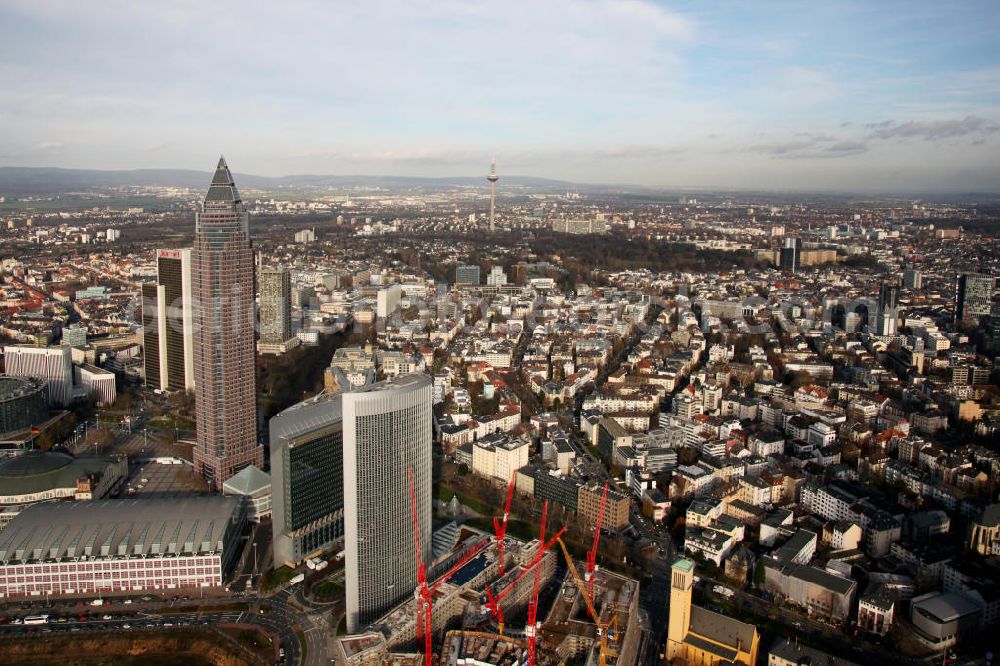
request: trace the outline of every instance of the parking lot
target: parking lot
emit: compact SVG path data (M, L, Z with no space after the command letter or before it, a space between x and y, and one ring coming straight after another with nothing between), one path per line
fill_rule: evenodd
M150 462L145 463L130 463L129 478L122 495L135 497L174 497L184 495L189 495L193 492L207 492L207 488L203 480L195 476L191 466L186 464L177 464L173 465Z

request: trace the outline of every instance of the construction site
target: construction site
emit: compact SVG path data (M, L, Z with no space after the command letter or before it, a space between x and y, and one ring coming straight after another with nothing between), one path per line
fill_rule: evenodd
M637 661L640 633L638 581L596 567L600 536L600 519L593 534L593 545L582 562L574 560L563 539L565 528L546 535L547 506L543 508L538 537L526 543L505 534L512 485L502 519L494 519L494 535L467 526L451 527L447 546L428 567L421 565L414 594L359 633L337 638L334 657L337 664L379 666L414 664L534 666L563 664L632 666ZM435 543L443 539L435 533Z

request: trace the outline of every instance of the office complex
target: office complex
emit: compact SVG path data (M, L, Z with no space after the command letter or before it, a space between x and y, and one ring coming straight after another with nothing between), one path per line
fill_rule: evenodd
M906 288L917 290L921 289L922 287L923 276L921 270L910 269L903 272L903 283Z
M285 564L293 567L314 554L333 546L344 535L344 483L343 452L344 446L341 395L325 393L287 409L270 420L270 451L272 498L272 528L275 565Z
M480 267L477 265L459 264L456 268L456 285L463 286L476 286L480 285Z
M795 272L800 269L801 264L802 242L801 238L795 237L785 238L783 249L781 248L779 256L779 269Z
M342 395L347 627L351 633L380 617L404 598L412 595L417 583L417 570L408 479L408 472L412 472L423 560L429 562L431 549L432 455L432 383L427 375L411 374L369 385Z
M118 591L211 587L219 587L239 555L242 535L246 524L241 499L233 497L192 496L175 499L149 498L139 500L100 500L70 503L45 502L28 507L13 519L0 533L0 598L23 596L72 594L79 595Z
M602 219L553 219L550 224L552 231L574 235L603 234L607 233L608 227L607 222Z
M63 327L61 334L61 344L76 348L82 348L86 346L87 342L88 327L84 324L79 324Z
M214 489L219 490L227 479L247 465L263 466L263 449L257 444L253 301L254 297L253 256L248 233L248 214L225 161L221 157L201 210L196 219L195 240L191 255L193 295L198 305L195 317L194 362L196 403L197 441L194 451L195 471L205 477Z
M112 405L117 399L116 381L115 374L87 363L74 367L74 374L77 385L85 396L92 396L95 400L97 406L105 406Z
M899 311L898 307L899 285L893 282L883 282L880 286L876 327L878 336L896 336Z
M42 380L47 383L49 404L61 407L69 406L73 398L73 371L70 346L45 347L5 346L4 351L5 374L15 377L28 377Z
M507 276L503 269L499 264L492 267L487 275L486 282L488 286L503 286L507 284L508 280Z
M259 291L260 295L259 310L260 336L257 349L263 354L281 354L298 345L299 339L291 334L291 275L287 268L263 268L259 274Z
M980 317L991 314L991 301L995 278L988 275L971 273L959 275L956 292L955 317L956 323L965 324L974 324L979 322Z
M376 295L376 316L383 319L390 316L395 313L399 306L402 296L402 287L397 282L389 285L379 288Z
M161 390L176 391L190 391L194 389L194 322L192 288L192 262L190 249L157 250L156 263L157 277L156 282L142 284L142 314L145 381L147 385Z

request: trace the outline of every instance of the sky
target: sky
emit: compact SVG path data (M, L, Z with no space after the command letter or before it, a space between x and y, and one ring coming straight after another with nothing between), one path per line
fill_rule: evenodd
M505 174L666 188L886 191L1000 191L1000 2L907 0L784 2L761 0L662 2L650 0L393 0L286 2L79 0L0 0L0 166L51 166L106 169L187 168L210 170L221 152L236 172L273 176L299 174L456 176L485 175L495 154L501 181Z

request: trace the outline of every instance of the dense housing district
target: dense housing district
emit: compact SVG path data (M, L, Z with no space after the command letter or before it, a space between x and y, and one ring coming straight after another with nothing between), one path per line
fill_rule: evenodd
M287 654L311 664L489 663L754 664L941 662L984 663L1000 616L1000 397L995 359L1000 343L996 209L966 204L887 200L856 202L754 196L644 197L514 186L493 196L470 187L237 189L224 159L203 188L142 186L99 193L124 204L60 205L60 195L14 197L0 213L0 323L4 370L0 383L0 631L26 631L24 617L85 597L114 607L113 623L135 625L133 603L154 615L180 594L197 607L226 601ZM205 302L224 327L205 332ZM234 620L222 611L204 612L210 624Z

